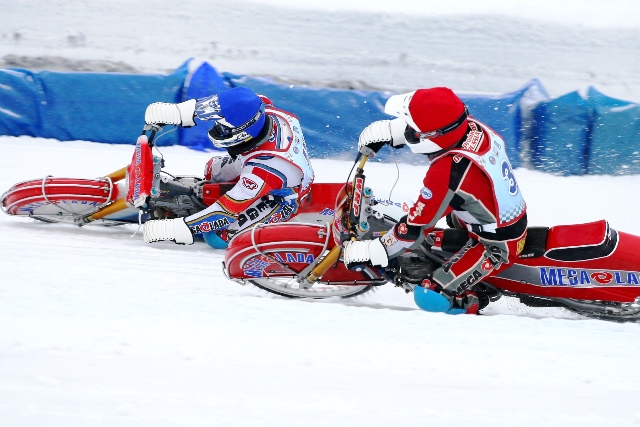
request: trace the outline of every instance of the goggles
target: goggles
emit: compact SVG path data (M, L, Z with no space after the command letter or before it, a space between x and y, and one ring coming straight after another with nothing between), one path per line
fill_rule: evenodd
M448 125L438 129L431 131L425 132L421 132L417 131L409 126L408 125L405 134L408 143L416 143L423 139L430 139L438 137L450 132L462 125L469 115L466 105L461 116L454 122Z
M212 129L217 137L222 138L230 138L244 132L245 130L253 125L261 118L265 111L265 107L263 102L260 108L253 117L244 123L238 126L232 126L225 124L220 120L216 121L216 122Z

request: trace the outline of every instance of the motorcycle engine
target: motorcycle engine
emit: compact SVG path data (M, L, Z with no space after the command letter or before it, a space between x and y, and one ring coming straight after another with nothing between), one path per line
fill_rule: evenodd
M395 285L403 288L407 293L413 291L413 288L420 285L424 279L431 277L434 270L439 266L432 260L415 252L411 251L399 256L396 261L393 281Z

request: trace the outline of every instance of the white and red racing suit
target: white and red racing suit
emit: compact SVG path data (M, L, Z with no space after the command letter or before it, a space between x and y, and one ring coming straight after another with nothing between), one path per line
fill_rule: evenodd
M314 178L314 174L299 121L296 116L267 104L264 111L271 120L271 127L268 140L254 148L235 157L229 155L212 158L205 167L205 179L217 182L237 181L234 187L207 208L184 219L194 234L213 232L227 243L237 233L260 223L287 221L297 215L300 204L308 195ZM205 240L210 244L209 240L205 235Z
M433 272L432 278L425 281L423 285L452 297L460 294L486 277L496 274L514 261L523 249L527 226L526 205L507 157L503 139L486 125L469 117L469 126L465 139L453 149L433 155L417 201L406 216L381 238L390 259L397 257L408 249L417 247L431 233L439 220L450 213L457 227L467 228L470 238L466 245L445 264ZM437 241L437 233L430 236Z

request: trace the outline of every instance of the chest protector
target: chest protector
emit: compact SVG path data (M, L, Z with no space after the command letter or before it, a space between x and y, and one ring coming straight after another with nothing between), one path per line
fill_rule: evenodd
M301 171L303 177L300 186L297 190L299 194L307 192L314 178L314 173L311 164L299 121L294 115L269 105L267 105L265 111L273 118L274 128L270 135L270 139L253 150L241 156L243 164L253 159L264 157L277 157L283 159L294 166Z
M490 181L493 188L494 199L498 210L498 221L494 226L503 227L516 221L522 217L526 209L526 204L519 188L506 153L505 144L502 138L487 127L476 121L468 120L471 131L462 148L447 151L446 155L462 156L469 159L481 168ZM479 146L482 139L482 132L478 131L478 126L482 129L485 136L489 138L489 148L482 154L472 151Z

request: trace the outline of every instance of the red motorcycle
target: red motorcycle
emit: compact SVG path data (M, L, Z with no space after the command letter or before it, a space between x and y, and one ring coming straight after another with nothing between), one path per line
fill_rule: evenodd
M0 205L3 211L9 215L24 216L45 222L73 224L79 226L95 225L112 226L127 224L140 224L150 219L163 219L187 216L206 208L234 186L235 182L216 183L192 176L174 176L165 170L165 161L162 155L153 155L154 139L161 126L146 125L138 139L129 165L105 176L92 179L52 177L48 176L15 184L0 197ZM335 196L343 184L312 184L311 196L302 201L298 215L292 219L298 221L325 223L331 216Z
M467 229L439 229L429 234L421 246L398 257L384 270L365 265L359 271L347 270L341 259L342 242L349 239L371 239L383 234L408 211L412 202L404 200L385 200L376 197L371 189L365 186L364 166L367 157L356 160L357 167L352 181L341 187L336 199L332 223L288 223L259 225L238 235L231 241L226 253L223 268L228 278L241 283L250 283L273 293L288 297L350 297L364 293L376 286L392 283L410 292L431 271L444 263L468 241ZM473 289L487 295L492 302L504 295L518 298L523 303L532 307L562 307L585 316L618 321L640 320L640 237L611 229L606 219L591 223L542 227L529 227L525 245L518 262L498 275L474 285Z

